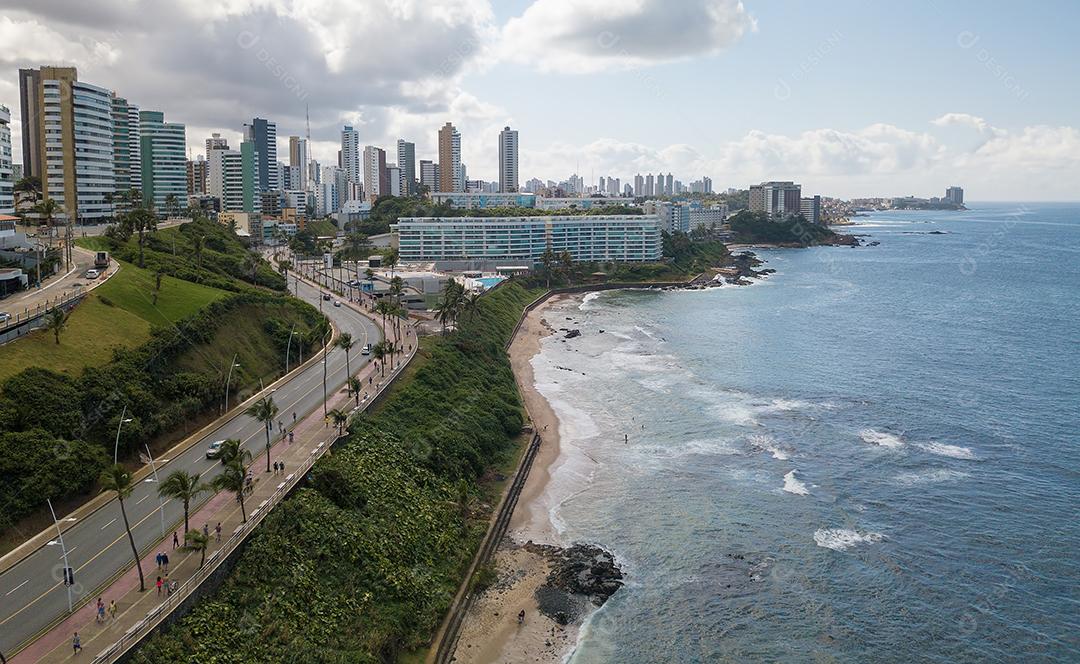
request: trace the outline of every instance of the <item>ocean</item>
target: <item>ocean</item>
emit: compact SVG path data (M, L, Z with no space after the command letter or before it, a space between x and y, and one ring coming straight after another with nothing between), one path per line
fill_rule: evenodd
M581 329L579 338L548 337L533 362L538 388L559 414L563 450L544 494L561 542L587 541L612 550L628 574L628 584L585 623L570 662L1029 662L1080 661L1080 204L972 204L969 212L884 212L861 216L847 230L879 246L758 251L777 273L751 286L680 292L628 291L597 293L555 306L544 316L554 328Z

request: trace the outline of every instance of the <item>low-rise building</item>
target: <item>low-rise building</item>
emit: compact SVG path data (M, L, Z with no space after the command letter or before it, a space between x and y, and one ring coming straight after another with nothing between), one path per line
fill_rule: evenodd
M431 199L436 204L446 204L456 209L486 209L502 207L511 207L532 208L536 207L537 198L534 194L519 192L431 192Z
M612 206L631 206L635 203L633 197L625 197L611 196L609 197L537 197L535 204L536 208L544 210L576 209L587 210L595 207Z
M589 216L567 215L561 216L499 217L495 218L465 217L419 217L399 219L396 228L400 260L404 263L473 260L532 265L538 263L548 248L559 254L567 251L575 262L644 262L660 260L662 248L659 219L653 215L605 215Z

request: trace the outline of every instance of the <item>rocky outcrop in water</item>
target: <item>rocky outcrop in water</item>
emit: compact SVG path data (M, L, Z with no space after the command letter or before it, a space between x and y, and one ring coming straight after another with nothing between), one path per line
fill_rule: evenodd
M524 547L549 559L551 570L545 583L536 590L536 597L540 611L563 626L575 621L584 614L588 603L600 607L624 584L624 577L612 554L597 546L579 543L566 548L530 543Z

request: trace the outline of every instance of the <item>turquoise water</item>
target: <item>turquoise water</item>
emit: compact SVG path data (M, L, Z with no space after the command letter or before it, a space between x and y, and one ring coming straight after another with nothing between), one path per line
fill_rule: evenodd
M505 277L498 276L494 277L484 277L473 279L482 284L485 290L494 287L505 279Z
M576 664L607 662L817 661L838 662L945 662L1080 661L1080 433L1080 205L976 204L965 213L895 212L862 217L853 229L880 246L759 252L778 273L754 286L687 292L613 292L562 305L545 316L555 326L582 329L578 339L549 338L534 362L538 385L560 414L564 449L546 496L562 541L589 540L612 550L628 570L630 582L587 622L572 661Z

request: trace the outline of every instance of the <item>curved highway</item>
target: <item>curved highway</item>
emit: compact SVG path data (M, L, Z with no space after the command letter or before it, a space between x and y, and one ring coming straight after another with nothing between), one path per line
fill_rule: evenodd
M63 583L63 564L61 548L55 540L31 553L0 576L0 652L9 655L25 641L68 612L67 590ZM73 525L61 516L64 543L76 582L72 589L72 601L76 606L102 584L134 563L118 505L114 499ZM237 414L174 459L158 460L158 475L162 477L177 469L198 473L206 482L215 477L220 467L219 461L205 459L205 449L211 441L238 437L252 454L256 467L265 451L265 435L262 423L242 414ZM272 396L279 409L279 420L291 425L293 412L300 418L323 406L323 362L316 362L276 388ZM153 546L163 537L156 485L150 477L137 485L125 505L137 546L142 554ZM299 297L321 309L340 331L352 334L357 349L365 343L378 343L382 334L374 322L348 307L333 307L330 301L321 301L319 290L300 281L297 287ZM334 347L327 354L327 394L331 395L347 382L345 352ZM180 500L165 501L164 516L166 532L184 517ZM349 361L354 374L370 360L354 349ZM204 493L197 504L202 504L212 496Z

